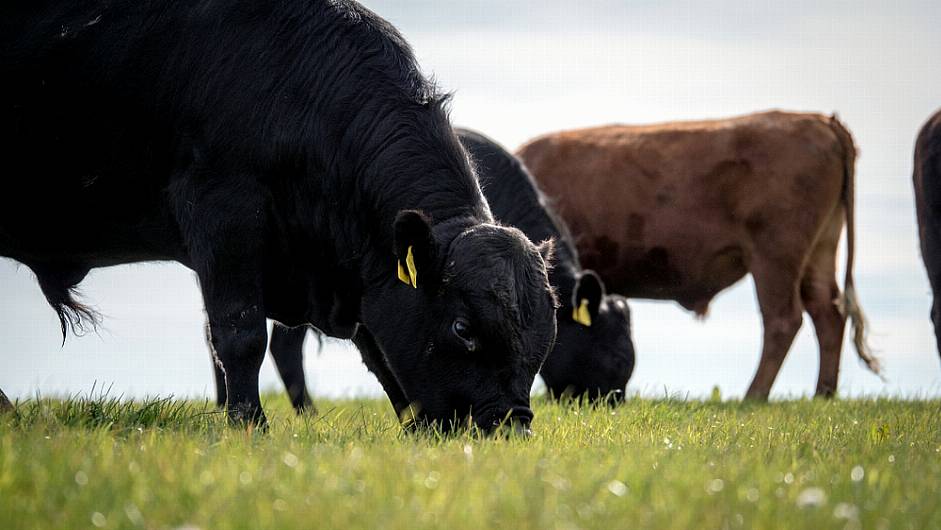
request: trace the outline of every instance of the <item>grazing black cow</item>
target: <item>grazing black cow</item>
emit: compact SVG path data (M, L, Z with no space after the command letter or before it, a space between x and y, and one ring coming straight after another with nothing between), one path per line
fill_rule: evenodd
M933 294L933 302L930 315L934 327L939 354L941 354L941 293L941 111L937 111L920 130L915 146L913 177L921 250Z
M618 295L608 295L599 277L592 271L581 268L572 238L564 224L556 215L526 169L518 159L491 139L474 131L458 129L458 137L476 165L483 191L498 221L520 228L532 241L555 240L555 260L549 274L550 283L557 290L561 304L557 311L558 334L556 343L540 372L550 391L557 396L568 394L576 396L607 397L614 401L622 399L625 386L632 373L634 365L634 350L630 332L630 314L626 299ZM303 328L285 328L277 325L273 328L270 350L295 410L299 412L310 408L302 362L302 349L307 330ZM217 370L216 377L218 403L225 404L225 390L222 373Z
M399 411L418 409L418 419L443 424L470 416L485 431L505 420L524 426L532 419L528 391L555 338L554 299L543 260L552 245L535 246L519 230L496 224L469 163L449 123L443 99L421 75L408 43L385 21L354 2L338 0L231 2L148 0L45 2L14 0L0 6L0 144L5 174L0 202L0 254L30 266L65 329L94 325L95 313L72 298L74 288L91 268L151 260L176 260L195 271L203 294L214 350L225 375L230 419L265 422L258 394L258 371L266 348L266 316L287 325L312 324L330 336L354 339Z

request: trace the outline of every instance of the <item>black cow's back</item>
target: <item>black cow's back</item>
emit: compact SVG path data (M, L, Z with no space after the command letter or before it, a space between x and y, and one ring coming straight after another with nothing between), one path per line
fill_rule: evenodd
M458 136L476 166L481 185L495 217L501 222L519 228L533 241L537 242L551 239L555 241L554 264L549 278L557 289L562 288L565 296L570 295L574 276L581 268L572 238L566 226L554 213L549 200L539 189L535 181L518 158L509 153L493 140L478 132L467 129L457 129ZM560 277L564 274L569 280L565 281Z

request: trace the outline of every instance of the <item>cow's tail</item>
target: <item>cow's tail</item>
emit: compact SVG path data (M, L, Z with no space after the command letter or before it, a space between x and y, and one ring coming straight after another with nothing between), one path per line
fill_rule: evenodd
M101 316L92 308L75 300L76 282L58 272L38 270L34 268L40 288L48 302L55 311L59 320L64 344L69 330L74 334L79 336L90 330L96 331L101 321Z
M842 149L844 176L842 200L845 209L847 236L847 247L843 298L838 302L842 313L850 319L852 341L859 357L870 370L881 377L881 363L873 354L867 342L867 320L860 305L855 287L853 274L855 254L855 161L857 152L851 135L835 113L829 120L829 124L838 139Z

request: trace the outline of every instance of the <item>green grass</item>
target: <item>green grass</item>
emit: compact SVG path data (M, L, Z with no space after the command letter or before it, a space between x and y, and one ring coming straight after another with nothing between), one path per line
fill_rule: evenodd
M480 439L470 435L403 434L385 401L318 402L319 417L295 417L279 395L266 401L272 428L266 434L230 428L209 404L167 401L130 403L107 399L39 400L19 404L18 413L0 417L0 528L246 528L425 528L472 529L583 528L620 529L805 528L918 529L941 528L941 402L884 400L788 401L768 405L670 400L630 400L615 410L536 401L533 439Z

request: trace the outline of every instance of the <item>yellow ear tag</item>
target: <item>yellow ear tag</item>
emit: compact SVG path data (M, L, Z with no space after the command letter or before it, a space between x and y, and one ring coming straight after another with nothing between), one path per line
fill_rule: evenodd
M407 273L402 265L401 261L397 261L397 278L401 281L407 285L410 285L410 280Z
M406 262L407 270L403 266L401 261L398 261L397 266L397 278L407 285L411 285L413 288L417 288L417 272L414 261L412 246L409 246L407 251Z
M409 246L407 251L406 264L408 270L408 274L411 280L411 284L413 288L417 288L417 270L415 266L412 246Z
M591 327L591 320L590 313L587 306L589 302L587 299L582 299L578 308L573 309L573 314L572 316L573 320L587 327Z

